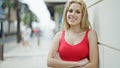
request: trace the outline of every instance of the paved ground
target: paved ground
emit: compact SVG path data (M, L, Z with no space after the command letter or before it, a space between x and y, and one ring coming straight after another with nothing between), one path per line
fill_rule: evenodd
M18 45L14 39L12 42L5 43L4 46L4 61L0 61L0 68L47 68L46 62L47 56L52 39L53 35L51 32L51 34L47 34L41 37L40 38L40 45L38 46L37 42L37 38L35 37L30 40L30 44L32 45L28 46L23 46L20 42Z

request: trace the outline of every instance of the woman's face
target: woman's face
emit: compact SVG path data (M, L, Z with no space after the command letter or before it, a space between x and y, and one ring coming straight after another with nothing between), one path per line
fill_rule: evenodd
M82 19L82 14L81 5L77 3L72 3L69 8L67 14L67 22L71 25L76 25L80 24L80 23Z

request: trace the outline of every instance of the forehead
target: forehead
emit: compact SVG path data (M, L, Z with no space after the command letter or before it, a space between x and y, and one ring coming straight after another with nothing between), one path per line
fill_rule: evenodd
M69 9L76 9L81 10L81 5L78 3L71 3Z

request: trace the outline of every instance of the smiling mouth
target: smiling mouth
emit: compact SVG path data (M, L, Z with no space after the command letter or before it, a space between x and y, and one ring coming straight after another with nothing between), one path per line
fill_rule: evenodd
M69 18L69 21L72 22L76 21L78 19L73 18Z

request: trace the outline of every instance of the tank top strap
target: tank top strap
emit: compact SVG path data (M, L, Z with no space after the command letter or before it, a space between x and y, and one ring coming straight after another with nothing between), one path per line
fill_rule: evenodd
M64 39L65 31L62 31L61 35L60 42Z
M91 30L89 28L86 32L87 36L89 34L87 33Z
M65 32L66 31L62 31L59 44L60 46L64 38Z
M86 30L85 39L88 40L88 34L90 30L91 29L88 29Z
M61 39L63 39L65 34L65 31L62 31L62 34Z

